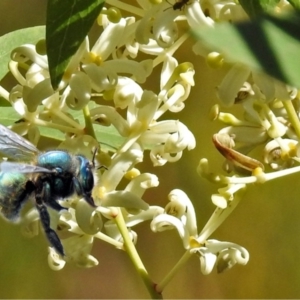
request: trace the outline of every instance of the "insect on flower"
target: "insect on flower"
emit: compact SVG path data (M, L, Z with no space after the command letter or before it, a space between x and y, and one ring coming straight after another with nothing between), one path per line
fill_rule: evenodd
M28 199L34 196L36 209L38 210L43 228L50 243L59 254L64 255L64 250L60 240L56 233L50 226L50 217L47 210L47 206L59 211L65 208L60 205L57 201L69 197L76 192L78 196L82 196L91 206L95 206L94 201L91 195L94 184L94 176L93 171L95 167L94 161L97 148L94 153L92 161L90 161L82 155L71 155L67 151L59 150L53 150L42 153L32 144L22 137L0 124L0 153L5 157L16 162L4 161L0 163L0 210L3 216L8 220L13 221L17 220L23 205Z
M174 3L176 4L173 4L173 5L167 1L170 5L172 5L174 11L175 10L181 10L187 5L190 0L179 0Z

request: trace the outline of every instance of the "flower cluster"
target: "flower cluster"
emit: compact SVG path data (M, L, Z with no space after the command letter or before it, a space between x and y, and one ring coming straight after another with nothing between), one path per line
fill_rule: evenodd
M218 88L218 96L224 107L240 106L241 110L241 117L237 117L231 113L221 111L218 104L213 107L211 113L212 118L227 125L212 137L216 149L227 159L224 168L227 173L235 173L231 177L220 174L211 174L206 158L201 160L197 169L200 175L212 181L227 185L218 190L218 194L212 195L212 200L217 207L226 208L230 202L234 200L234 194L248 184L256 182L261 183L300 171L298 164L299 160L299 146L300 130L299 115L296 110L299 105L299 98L297 89L288 86L266 75L259 74L240 64L236 64L228 72Z
M58 147L91 157L92 152L98 145L95 134L74 117L73 111L82 110L84 115L89 117L91 123L112 128L114 135L118 136L118 144L112 154L104 150L96 157L106 166L97 172L98 181L94 188L93 195L97 208L90 207L83 199L74 198L65 200L61 204L69 210L59 213L49 210L51 215L51 228L58 228L63 236L65 231L66 238L62 239L66 257L60 257L50 247L49 264L54 269L61 269L67 261L78 265L89 267L97 264L97 260L89 254L95 237L104 240L119 248L123 248L123 239L114 220L117 214L122 213L132 240L136 241L137 234L130 228L139 223L151 219L164 210L159 207L150 207L142 198L145 191L149 188L158 186L158 179L154 174L140 172L135 166L144 160L144 151L148 150L154 166L162 166L168 162L175 162L181 158L183 150L195 148L195 138L188 128L178 120L168 120L162 118L166 111L177 113L181 111L193 85L194 68L190 62L179 63L172 55L176 49L169 47L175 44L176 39L173 31L164 33L164 38L168 37L169 43L165 44L152 37L147 41L141 41L141 36L146 37L146 17L140 20L133 17L123 18L115 8L104 9L97 22L104 30L91 48L87 36L68 66L62 81L56 91L52 90L48 69L47 56L38 52L34 45L23 45L12 51L9 69L19 83L5 96L23 121L14 125L12 129L22 135L27 134L32 143L37 144L40 136L39 130L41 126L57 129L65 134L65 141ZM141 85L146 82L153 70L158 64L162 64L159 92L143 89ZM30 210L23 219L24 231L27 235L37 234L37 226L38 216L34 210ZM140 53L146 54L149 58L141 61L135 58ZM119 183L128 179L127 186L120 190ZM26 68L25 74L21 69ZM165 12L161 6L160 11ZM161 24L160 29L165 25Z
M210 274L215 265L219 273L233 266L238 263L243 265L247 263L249 259L249 254L246 249L236 244L229 242L223 242L208 238L211 234L220 224L220 220L225 220L222 216L223 211L220 209L214 213L209 221L199 234L198 232L196 214L192 202L183 191L177 189L170 192L169 197L169 202L166 206L164 212L155 217L151 223L151 229L156 232L173 229L177 230L179 235L182 240L183 246L186 250L185 258L192 254L196 254L200 258L201 272L205 275ZM177 264L177 268L183 263L184 259ZM158 290L162 289L162 284L158 286Z

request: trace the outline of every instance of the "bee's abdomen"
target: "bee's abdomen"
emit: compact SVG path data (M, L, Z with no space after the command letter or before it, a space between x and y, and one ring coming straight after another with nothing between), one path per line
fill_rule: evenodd
M4 217L10 220L15 220L19 215L20 210L22 206L26 200L33 189L33 186L31 186L31 183L26 175L21 173L4 173L0 172L0 210Z

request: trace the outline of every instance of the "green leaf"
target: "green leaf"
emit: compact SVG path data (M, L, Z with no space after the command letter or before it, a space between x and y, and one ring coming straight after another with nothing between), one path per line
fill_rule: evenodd
M56 89L63 76L65 70L71 58L76 52L86 36L101 10L104 4L104 0L48 0L46 27L46 43L50 75L53 88Z
M117 131L112 125L108 127L104 126L96 125L95 124L94 129L98 142L100 143L102 151L103 150L107 150L114 151L120 147L125 140L126 139L120 136L120 135Z
M0 97L0 110L2 106L3 107L11 107L11 105L9 101L8 101L2 97Z
M279 0L239 0L239 2L248 15L252 18L254 18L262 14L266 13L270 13L274 11L274 9L279 2L281 1Z
M300 10L300 0L288 0L288 1L296 10Z
M20 120L20 115L15 111L13 107L9 106L11 107L1 107L1 110L0 123L6 126L12 125L14 123L19 120Z
M101 149L105 151L114 151L123 143L124 139L118 133L116 129L112 126L106 127L98 125L94 125L94 129L96 136L97 140L101 146ZM49 145L49 143L58 145L61 142L65 140L65 136L63 132L52 128L44 127L39 127L42 138L46 140ZM13 123L8 123L6 122L6 125L10 125ZM2 120L1 123L5 124Z
M101 149L107 151L115 151L123 142L126 138L121 137L117 131L113 126L102 126L94 124L94 129L97 139L101 146ZM47 148L53 148L57 146L61 142L65 140L65 134L59 130L47 127L39 126L39 128L42 140L46 140ZM1 107L0 123L6 126L12 125L13 124L21 119L19 114L11 107ZM69 112L80 124L84 124L84 119L83 115L81 111L70 110Z
M293 86L300 88L300 14L295 12L282 18L277 18L272 16L268 16L263 19L233 25L227 24L217 26L213 29L202 29L194 32L197 39L201 40L213 51L218 51L224 55L225 59L231 62L239 62L259 71L263 71L276 78Z
M117 130L116 130L114 126L105 126L94 124L93 123L94 130L97 140L100 144L102 150L109 150L114 151L124 142L125 138L121 137ZM70 110L68 111L72 116L76 121L77 119L80 124L85 124L84 116L81 110ZM94 102L90 101L89 105L88 105L90 110L91 109L97 106ZM62 141L64 138L63 136Z
M17 30L4 35L0 37L0 62L1 60L0 69L0 81L8 72L8 65L10 58L11 51L15 48L24 44L36 44L38 40L45 38L45 26L39 26Z

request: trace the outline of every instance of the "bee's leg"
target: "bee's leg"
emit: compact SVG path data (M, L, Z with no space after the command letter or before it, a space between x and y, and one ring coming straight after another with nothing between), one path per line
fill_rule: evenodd
M48 183L46 182L37 182L37 188L35 196L36 200L36 207L39 213L42 226L43 226L46 236L50 243L54 248L57 252L63 256L65 255L63 247L59 238L55 231L50 227L50 218L46 205L42 202L44 202L45 192L47 195L47 191Z
M47 205L51 207L53 209L57 211L66 210L68 209L64 207L63 207L57 202L52 198L50 198L46 201L45 201Z
M74 177L73 178L73 182L75 189L75 190L78 195L78 196L82 196L85 200L88 203L93 207L97 207L94 202L93 197L92 199L91 193L84 193L84 192L81 185L78 180Z
M51 187L49 183L48 182L44 182L43 185L43 192L44 196L43 197L43 201L44 203L52 208L57 211L66 210L67 208L61 206L51 195Z
M54 230L50 228L50 217L46 207L44 204L36 204L36 207L39 213L40 217L41 223L43 226L46 236L50 243L60 255L64 256L64 250L60 240L58 236Z

